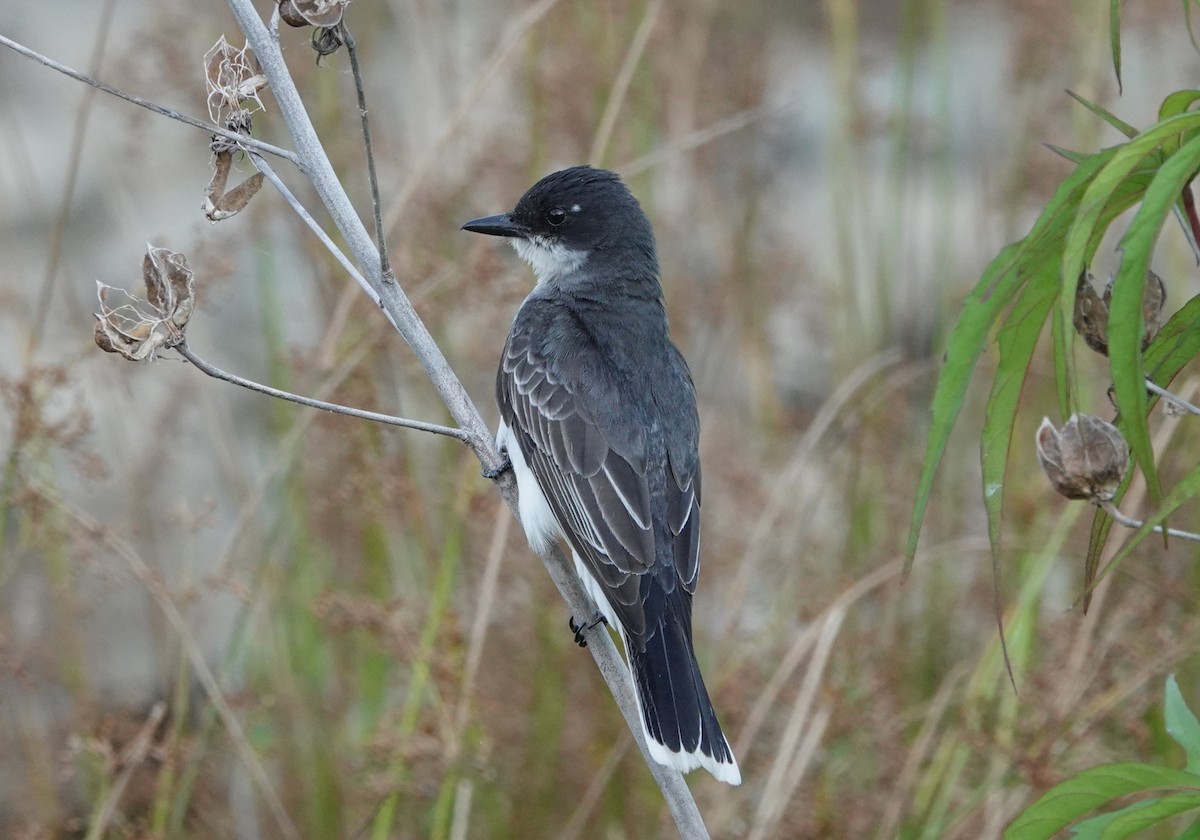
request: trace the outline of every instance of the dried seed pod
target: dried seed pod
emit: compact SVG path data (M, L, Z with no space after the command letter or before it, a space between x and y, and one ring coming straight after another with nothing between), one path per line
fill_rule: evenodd
M260 110L264 107L258 93L268 85L257 60L248 45L238 48L233 47L222 36L204 56L208 111L212 122L221 124L225 113L240 110L247 102L253 102Z
M1143 318L1145 331L1142 341L1142 349L1145 350L1157 335L1162 325L1162 314L1167 296L1165 285L1160 277L1152 271L1148 271L1143 298ZM1106 301L1111 300L1111 279L1106 294Z
M1057 492L1070 499L1094 501L1111 501L1128 465L1128 447L1121 433L1115 426L1092 415L1073 414L1061 430L1056 430L1048 418L1044 419L1036 434L1037 454L1042 467Z
M282 20L290 26L299 28L310 25L308 21L300 14L291 0L282 0L279 4L280 16Z
M187 265L184 255L167 249L150 247L143 261L143 277L148 299L143 302L123 290L97 283L101 310L96 316L95 339L98 346L107 352L115 352L131 360L150 359L159 348L177 346L184 338L184 332L195 305L193 274ZM115 306L109 304L113 295L124 296L125 302Z
M285 15L284 5L292 6L288 11L289 15L293 14L305 23L298 24L287 17L283 18L291 25L296 26L307 24L319 27L333 27L340 23L349 0L284 0L280 7L281 18Z
M1102 355L1108 355L1108 336L1109 316L1112 294L1113 278L1109 278L1102 296L1098 296L1093 285L1094 276L1086 270L1080 274L1077 286L1073 323L1077 331L1091 348ZM1152 271L1148 271L1143 296L1143 312L1144 332L1141 346L1144 351L1157 335L1162 325L1162 314L1166 299L1165 285L1160 277Z
M1085 340L1090 348L1103 355L1107 355L1107 337L1108 317L1107 294L1104 300L1098 295L1093 284L1094 276L1085 269L1079 276L1076 292L1073 322L1076 330Z

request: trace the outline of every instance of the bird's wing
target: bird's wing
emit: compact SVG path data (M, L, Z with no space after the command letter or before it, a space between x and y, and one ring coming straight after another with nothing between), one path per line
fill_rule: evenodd
M672 554L677 574L686 592L694 593L698 581L701 490L701 468L699 458L699 420L696 408L694 387L686 361L673 345L669 345L666 372L655 395L661 417L666 417L664 433L669 466L666 482L666 516L672 539Z
M531 331L514 329L506 345L497 378L497 394L502 416L569 541L603 587L626 632L641 635L645 625L639 577L654 566L656 558L653 517L648 480L645 435L634 430L613 428L622 418L597 416L605 405L616 406L617 384L592 371L586 391L539 351ZM679 513L671 519L673 533L694 533L690 512L696 500L682 489L678 494Z
M667 503L668 523L673 538L672 549L676 572L685 590L689 593L694 593L698 581L699 569L699 557L701 482L700 466L697 462L693 473L682 476L673 473L667 484Z

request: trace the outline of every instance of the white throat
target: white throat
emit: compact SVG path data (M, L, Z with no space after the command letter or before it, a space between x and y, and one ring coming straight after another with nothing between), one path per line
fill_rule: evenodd
M536 276L539 285L552 277L568 274L580 268L587 260L587 252L571 249L558 242L539 236L532 236L527 239L523 238L513 238L509 240L519 256L531 266Z

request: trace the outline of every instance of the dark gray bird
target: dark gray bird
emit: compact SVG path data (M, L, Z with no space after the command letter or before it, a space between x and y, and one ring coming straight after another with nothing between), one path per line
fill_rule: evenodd
M537 274L537 283L516 314L496 377L501 419L497 441L512 463L519 490L519 509L528 540L536 549L563 535L573 551L576 570L607 621L623 638L651 757L684 772L703 766L722 782L740 784L740 772L713 709L694 654L691 625L692 600L699 574L701 472L698 451L699 425L693 384L685 361L669 338L653 231L637 200L613 172L581 166L554 173L535 184L510 212L464 223L464 230L506 237Z

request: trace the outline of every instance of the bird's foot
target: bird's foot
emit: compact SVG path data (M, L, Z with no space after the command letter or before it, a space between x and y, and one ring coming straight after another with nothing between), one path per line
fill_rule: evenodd
M591 621L585 624L577 624L573 616L569 616L569 627L573 633L575 642L582 648L587 647L587 642L584 636L584 632L602 624L608 624L607 620L601 612L597 611L593 616Z
M512 462L506 455L502 462L497 466L492 468L484 467L481 471L483 477L490 480L495 481L499 480L504 474L512 469Z

